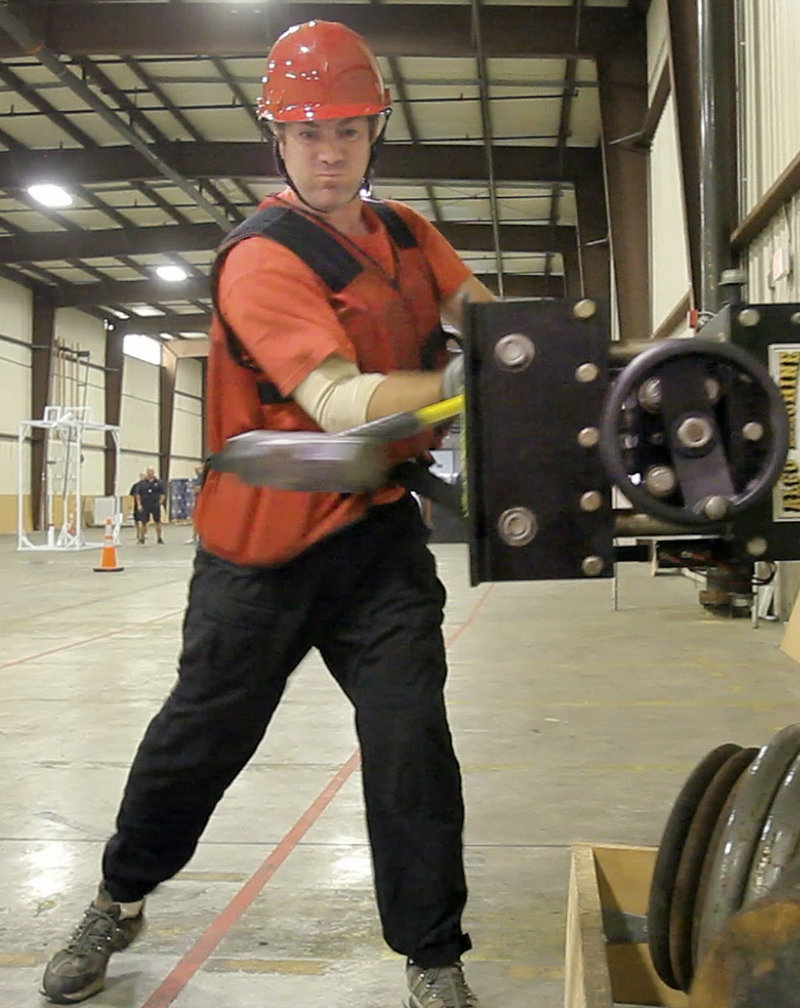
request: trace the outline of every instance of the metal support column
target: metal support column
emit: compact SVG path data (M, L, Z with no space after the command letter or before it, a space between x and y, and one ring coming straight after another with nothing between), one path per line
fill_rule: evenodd
M121 406L124 368L124 355L123 351L124 335L114 328L107 328L106 333L105 368L105 423L117 429L121 424ZM105 438L104 457L104 491L107 496L114 495L120 473L116 472L118 455L118 437L108 431Z
M598 57L598 79L602 124L602 136L612 253L616 283L620 338L625 343L645 338L651 330L648 225L648 151L631 145L630 140L640 131L648 110L646 36L643 26L631 33L618 48L602 52Z
M54 346L55 306L52 295L40 288L35 288L32 295L31 414L33 418L42 418L49 400ZM46 431L35 427L31 429L31 464L30 469L31 519L34 530L42 528L42 511L43 483L45 476Z
M159 477L168 489L173 425L175 391L178 357L172 353L166 345L162 345L159 377Z

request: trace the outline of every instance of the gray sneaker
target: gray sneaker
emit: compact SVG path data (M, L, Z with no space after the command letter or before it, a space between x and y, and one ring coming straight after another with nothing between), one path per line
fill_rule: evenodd
M72 1004L83 1000L103 989L108 962L112 953L126 948L142 931L144 924L143 911L134 917L121 918L121 908L101 885L97 897L87 909L66 946L54 954L47 965L42 980L41 993L52 1002L59 1004Z
M468 986L464 977L462 963L458 961L450 966L424 969L411 962L406 966L406 977L410 994L407 1008L480 1008L480 1002Z

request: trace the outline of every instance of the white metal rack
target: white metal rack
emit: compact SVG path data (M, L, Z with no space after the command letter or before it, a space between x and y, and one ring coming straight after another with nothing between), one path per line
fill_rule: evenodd
M20 421L18 437L18 550L76 550L103 546L103 541L87 542L84 534L81 511L82 507L81 471L83 459L83 440L86 432L103 432L111 435L116 456L115 473L119 473L119 427L92 422L91 406L46 406L41 420L30 419ZM25 488L24 483L25 442L36 428L44 431L43 504L43 527L40 532L30 533L25 530L24 513ZM115 480L113 518L114 542L118 543L121 518L119 497ZM56 501L60 501L60 525L56 527Z

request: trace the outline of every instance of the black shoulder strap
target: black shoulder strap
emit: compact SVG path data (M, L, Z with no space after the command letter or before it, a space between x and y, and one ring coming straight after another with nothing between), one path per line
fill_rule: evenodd
M248 359L236 335L223 316L218 303L218 288L220 272L229 252L240 241L251 236L264 236L278 242L295 254L315 272L332 293L341 292L363 269L364 265L331 234L304 215L285 205L275 204L257 211L234 228L220 244L211 272L211 294L215 310L225 332L229 352L237 363L259 373L259 369ZM385 225L393 242L400 248L412 248L418 246L415 237L397 212L381 201L368 199L368 204ZM272 383L264 381L258 383L261 403L268 404L289 400L281 395Z
M418 244L413 234L399 214L387 204L377 200L368 200L367 203L382 221L386 227L394 243L400 248L413 248Z
M258 211L240 224L223 240L218 252L219 269L226 255L234 245L245 238L260 235L276 241L294 253L314 271L331 291L335 293L347 286L364 267L335 237L302 214L282 205L274 205Z

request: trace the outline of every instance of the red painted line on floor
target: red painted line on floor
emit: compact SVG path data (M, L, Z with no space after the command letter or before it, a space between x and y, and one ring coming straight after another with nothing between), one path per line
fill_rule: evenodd
M168 1008L259 894L353 773L360 765L360 753L358 749L342 767L231 901L216 917L147 1000L140 1008ZM466 619L445 640L449 647L474 621L479 610L494 586L490 584L476 601Z
M4 669L63 651L108 638L129 631L138 627L144 626L182 614L184 609L177 609L152 618L128 624L95 636L80 639L0 664L0 670Z
M494 585L490 583L487 587L476 601L465 621L454 630L446 640L446 646L451 646L465 630L469 628L474 621L478 612L493 589Z
M146 1001L141 1008L167 1008L174 1000L236 922L256 898L267 883L360 764L360 754L357 750L342 767L231 901L211 923L161 984Z

